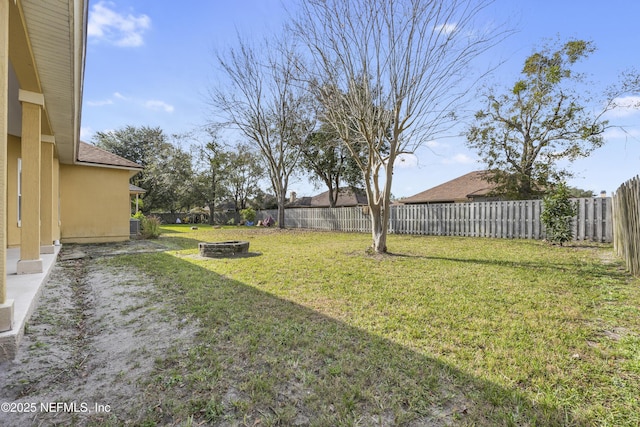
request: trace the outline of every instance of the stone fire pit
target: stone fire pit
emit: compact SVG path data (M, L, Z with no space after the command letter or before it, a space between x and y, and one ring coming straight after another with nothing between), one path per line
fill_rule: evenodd
M232 256L239 254L247 254L249 247L249 241L226 241L222 242L201 242L198 244L200 256L216 258Z

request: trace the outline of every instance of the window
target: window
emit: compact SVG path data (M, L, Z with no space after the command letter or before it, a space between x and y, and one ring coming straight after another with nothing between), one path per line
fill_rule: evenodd
M21 217L22 185L22 165L21 158L18 158L17 171L17 219L18 227L21 227Z

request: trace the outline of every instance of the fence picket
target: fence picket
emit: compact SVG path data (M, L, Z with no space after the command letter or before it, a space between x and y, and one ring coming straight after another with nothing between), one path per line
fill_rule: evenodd
M614 248L617 254L625 260L628 270L636 276L640 276L640 175L622 184L615 192L612 200Z
M543 204L542 200L527 200L525 201L495 201L449 204L412 205L395 205L391 207L390 215L389 232L399 234L442 235L478 237L544 239L545 235L544 227L540 220ZM640 203L638 192L640 188L640 179L638 182L622 186L613 198L589 198L577 199L578 212L574 220L574 240L593 240L601 242L612 242L621 232L619 227L612 218L612 212L619 212L619 218L633 218L627 213L634 209L636 213L640 209L621 195L636 192L635 203ZM285 226L291 228L302 228L357 232L370 232L370 222L368 216L360 206L346 208L303 208L287 209L285 213ZM631 224L637 231L635 242L619 240L615 250L626 253L634 247L640 239L640 226L637 219ZM277 211L267 210L259 212L259 219L263 219L267 214L277 218Z

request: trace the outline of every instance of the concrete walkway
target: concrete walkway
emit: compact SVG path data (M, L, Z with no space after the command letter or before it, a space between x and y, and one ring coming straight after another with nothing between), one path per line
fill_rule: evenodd
M14 317L13 330L0 333L0 360L12 359L15 355L20 341L24 333L24 326L31 316L37 304L37 300L48 277L54 265L61 246L54 246L54 254L40 254L43 264L43 273L17 275L17 263L19 259L20 251L18 248L12 249L7 249L7 299L14 299Z

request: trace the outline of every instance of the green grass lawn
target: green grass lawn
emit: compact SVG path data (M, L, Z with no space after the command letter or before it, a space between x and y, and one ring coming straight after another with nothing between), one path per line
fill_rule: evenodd
M640 281L629 277L609 246L584 243L562 248L537 241L389 235L390 256L371 256L365 252L370 240L369 235L235 227L218 229L202 225L198 231L184 225L165 227L159 242L169 249L162 253L119 257L109 262L122 266L137 266L142 272L156 277L163 297L182 315L199 322L203 329L191 348L174 350L156 364L156 373L149 381L148 392L161 396L162 413L196 426L199 422L248 425L443 425L640 425ZM251 256L222 259L205 259L198 257L198 241L249 240ZM150 423L158 422L158 411L149 413Z

